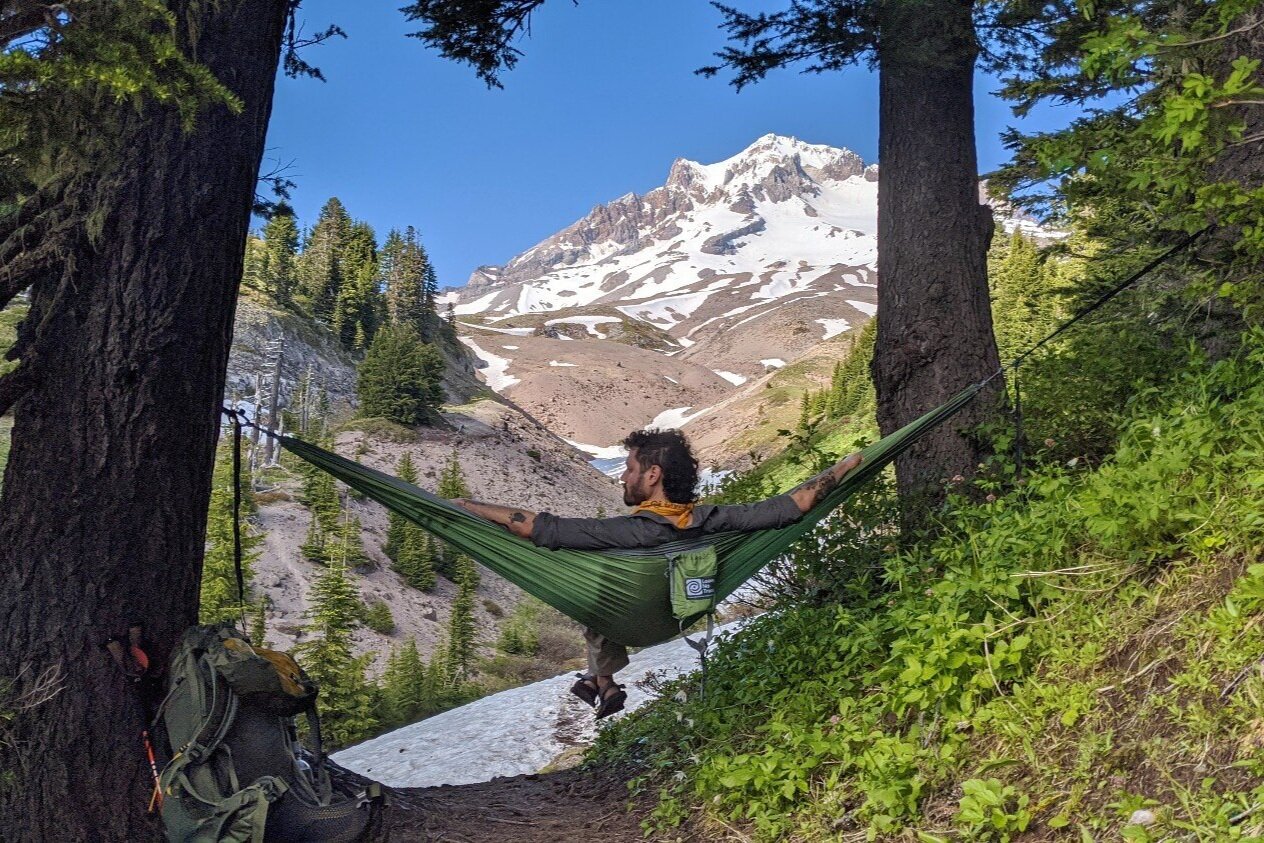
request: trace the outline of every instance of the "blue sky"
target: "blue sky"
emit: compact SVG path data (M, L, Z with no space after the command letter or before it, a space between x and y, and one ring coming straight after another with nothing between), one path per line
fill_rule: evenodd
M504 90L488 90L469 67L444 60L406 33L414 30L392 2L307 0L303 7L309 32L337 22L350 36L308 50L304 57L321 68L329 81L279 79L263 171L281 163L298 186L292 197L301 224L310 225L327 197L338 195L353 216L373 224L381 241L390 227L416 226L445 286L462 286L476 265L502 263L587 213L592 207L630 191L643 192L663 183L672 161L680 156L706 163L728 158L768 131L851 149L871 163L877 156L877 79L863 66L825 75L781 71L739 93L722 77L707 80L694 74L725 43L718 12L703 0L550 0L534 16L531 36L518 46L526 53L516 69L503 77ZM980 166L985 171L1005 160L998 133L1013 120L1007 106L985 92L990 83L982 78L976 106ZM747 0L742 8L775 8L784 4Z

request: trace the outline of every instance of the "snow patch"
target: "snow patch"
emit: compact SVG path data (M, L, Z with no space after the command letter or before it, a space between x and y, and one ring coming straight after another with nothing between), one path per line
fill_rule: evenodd
M487 781L495 777L535 773L548 764L576 740L587 745L595 739L596 729L591 710L568 693L575 676L569 673L521 687L507 690L399 729L332 755L336 763L391 787L428 787L446 784L458 785ZM636 652L620 676L626 684L628 712L638 709L653 697L635 683L649 672L664 671L668 680L697 669L697 654L682 638ZM574 722L576 732L567 735L571 743L563 743L558 736L558 722ZM718 634L733 634L744 622L740 620L718 628Z
M857 310L867 315L872 316L876 314L878 305L867 302L856 300L846 300L846 302Z
M576 448L598 459L616 459L626 457L628 452L622 445L600 446L591 445L568 439L565 439L566 442Z
M663 375L664 379L674 384L680 385L679 384L679 382L675 379L669 376Z
M600 339L606 339L607 335L597 331L595 325L610 323L618 323L623 321L617 317L607 316L584 317L576 316L549 320L545 322L546 326L561 324L579 324L585 326L588 333Z
M823 340L827 340L833 337L841 334L849 330L850 325L846 319L817 319L816 322L824 326Z
M690 421L708 412L710 408L704 408L694 413L689 413L691 406L664 410L646 425L647 428L657 428L661 429L680 428L684 426Z
M578 364L567 362L561 362L554 360L550 360L548 365L551 367L576 367Z
M520 379L507 374L507 368L512 361L510 359L496 356L481 349L474 340L468 337L460 337L461 341L471 348L479 358L484 360L489 364L483 372L484 379L488 386L496 392L500 392L520 383Z
M766 367L779 368L783 367L787 365L786 361L778 358L761 359L759 362Z
M735 373L719 370L713 370L718 376L735 385L742 385L749 379L744 376Z
M527 336L534 333L534 328L495 328L463 322L457 323L468 328L518 336Z

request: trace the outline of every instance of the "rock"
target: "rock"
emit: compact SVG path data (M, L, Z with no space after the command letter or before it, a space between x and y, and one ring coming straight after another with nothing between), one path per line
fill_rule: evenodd
M1153 811L1146 809L1138 809L1132 813L1128 821L1129 825L1149 826L1153 825L1156 820L1156 816Z

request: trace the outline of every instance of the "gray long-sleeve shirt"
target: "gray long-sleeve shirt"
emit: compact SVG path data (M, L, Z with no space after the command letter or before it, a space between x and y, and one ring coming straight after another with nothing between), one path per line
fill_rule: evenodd
M645 511L626 516L606 518L563 518L544 511L536 514L531 539L536 545L554 550L561 548L590 550L653 547L675 541L695 539L708 534L733 531L741 532L784 527L799 520L803 515L790 495L780 495L757 503L737 505L699 505L694 508L690 527L682 530L676 527L673 519Z

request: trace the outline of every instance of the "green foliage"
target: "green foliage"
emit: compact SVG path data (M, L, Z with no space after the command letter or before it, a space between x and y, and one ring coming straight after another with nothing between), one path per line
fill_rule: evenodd
M372 659L372 655L353 657L350 637L364 609L359 592L346 567L340 560L334 559L313 585L309 594L308 624L305 628L313 637L295 647L295 656L321 687L320 706L323 733L332 747L344 746L368 736L377 726L377 689L366 679L365 672Z
M363 612L363 616L365 625L379 634L388 635L395 631L396 625L388 604L383 601L379 600L367 604Z
M529 598L518 604L502 627L497 643L497 649L501 652L511 655L531 656L536 654L539 648L539 631L541 604L533 599Z
M1007 140L1017 155L995 183L1005 188L1044 184L1052 194L1028 194L1028 203L1053 202L1094 235L1116 244L1166 246L1175 234L1193 232L1213 221L1222 225L1220 236L1203 246L1205 260L1186 269L1199 280L1191 292L1199 298L1220 294L1249 311L1259 307L1258 273L1264 254L1264 180L1259 164L1264 138L1258 131L1258 106L1264 83L1248 34L1259 6L1247 0L1228 2L1112 2L1079 3L1081 13L1052 22L1041 48L1010 81L1005 92L1021 114L1043 100L1070 102L1093 107L1063 131L1026 136L1012 132Z
M384 551L393 561L395 570L402 575L409 585L419 590L428 591L434 588L436 583L434 542L422 528L392 512L389 516L387 539ZM401 479L414 484L417 479L410 452L405 452L397 464L396 473Z
M223 431L217 448L207 520L206 548L203 563L199 602L199 623L208 623L241 619L243 609L238 599L234 546L233 507L235 478L233 472L233 437L230 431ZM254 506L249 481L243 477L241 492L242 502L240 515L242 574L248 600L252 589L253 564L259 556L264 535L247 519Z
M922 811L950 800L962 839L1013 839L1037 823L1066 828L1073 816L1089 837L1117 828L1076 800L1124 798L1101 781L1111 751L1117 743L1147 759L1161 747L1175 763L1264 715L1248 692L1238 704L1220 702L1224 685L1264 655L1264 643L1242 634L1264 600L1264 566L1249 566L1225 598L1207 600L1204 588L1188 587L1195 611L1174 610L1157 602L1163 577L1179 584L1183 570L1259 552L1264 532L1264 332L1255 331L1235 358L1210 364L1195 351L1164 390L1145 390L1131 400L1118 445L1100 464L1044 464L1011 492L985 478L982 499L962 494L951 497L938 534L888 546L870 586L833 605L799 605L767 613L721 644L709 664L706 699L698 699L696 676L666 686L661 701L601 732L597 756L637 760L646 772L634 785L663 791L654 823L669 824L698 809L747 825L760 839L822 838L843 813L873 835L897 838L927 824ZM1217 778L1165 770L1149 780L1172 781L1186 827L1208 830L1228 828L1224 805L1252 799L1214 786ZM1111 689L1146 676L1157 649L1158 664L1173 665L1149 694L1104 696ZM1134 633L1151 651L1110 656L1122 637ZM1190 743L1133 730L1136 723L1159 723ZM1111 717L1124 704L1145 707L1118 725ZM1063 742L1055 752L1041 748L1052 739ZM954 796L953 781L968 783Z
M424 422L433 415L442 398L441 383L444 366L443 359L435 347L421 342L420 336L411 325L385 328L376 334L358 373L357 392L360 403L360 415L367 417L381 417L406 425L415 425Z
M251 614L249 635L251 643L260 646L266 646L266 614L269 603L269 599L264 595L256 601Z
M446 669L450 683L457 684L467 679L476 654L477 638L474 613L475 595L479 580L474 561L463 554L458 554L455 559L454 580L458 587L458 593L452 604L448 630L448 642L446 654Z
M238 112L242 105L232 92L181 48L176 17L161 0L73 0L44 9L35 4L5 5L5 27L0 37L0 90L6 91L0 102L0 216L10 201L23 196L50 178L96 155L97 166L108 160L109 140L115 127L98 123L92 132L82 132L82 120L98 111L100 102L160 103L176 107L188 128L203 109L222 105Z
M1029 799L1012 786L1006 785L994 778L984 779L970 779L961 784L963 795L959 803L959 809L954 818L954 822L970 840L1009 842L1013 836L1026 830L1031 820L1031 814L1027 809Z

